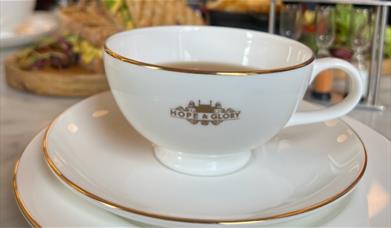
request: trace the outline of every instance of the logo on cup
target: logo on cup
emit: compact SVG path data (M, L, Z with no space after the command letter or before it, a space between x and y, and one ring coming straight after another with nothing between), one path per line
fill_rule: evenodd
M170 113L171 117L180 119L184 119L195 125L199 123L202 125L209 125L209 123L214 125L218 125L225 121L231 120L235 120L239 119L240 111L236 111L231 108L226 108L228 109L223 108L220 102L216 102L214 106L211 101L207 104L201 104L201 101L199 100L197 106L194 101L190 101L186 107L179 106L175 108L170 109Z

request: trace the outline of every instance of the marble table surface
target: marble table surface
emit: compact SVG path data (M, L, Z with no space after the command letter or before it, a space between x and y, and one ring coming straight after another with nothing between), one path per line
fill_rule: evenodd
M15 202L11 185L14 165L29 142L40 130L44 128L60 113L73 104L81 100L83 98L69 98L47 97L35 95L23 92L17 91L7 86L5 81L3 59L7 55L4 51L0 53L0 156L1 160L0 167L0 227L27 227L28 225L19 211ZM387 138L391 140L391 77L382 77L380 97L380 103L386 106L386 110L382 112L357 109L350 113L349 115L374 129Z

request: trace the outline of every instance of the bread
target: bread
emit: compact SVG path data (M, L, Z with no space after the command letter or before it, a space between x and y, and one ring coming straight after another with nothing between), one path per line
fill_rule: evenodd
M103 46L106 39L113 34L122 30L117 26L107 17L103 14L99 14L100 10L94 10L82 9L77 6L71 6L64 8L60 9L57 14L61 23L61 30L71 32L72 34L76 34L89 41L93 44L98 47Z
M76 5L61 8L57 13L58 17L61 23L61 30L66 33L77 35L90 43L98 49L102 48L102 53L104 44L107 38L113 34L123 30L123 28L114 22L114 19L109 16L107 11L104 10L101 6L92 4L91 2L83 1ZM103 61L102 58L96 58L89 62L79 61L80 66L90 71L97 73L104 73Z
M127 29L126 25L130 22L133 27L143 27L165 25L200 25L204 24L201 14L197 11L190 8L187 4L187 0L126 0L119 2L115 2L123 5L105 5L105 2L92 0L84 0L75 5L65 7L58 10L58 17L61 23L61 29L66 33L78 35L89 43L95 49L103 48L106 39L113 34ZM93 72L103 72L103 63L102 58L91 59L87 57L88 61L83 61L83 56L88 56L88 50L86 55L81 52L80 66ZM128 15L124 18L119 16L124 14Z
M187 0L126 0L129 10L132 16L133 24L137 27L157 26L162 25L203 25L204 23L201 14L197 11L190 8L187 4Z

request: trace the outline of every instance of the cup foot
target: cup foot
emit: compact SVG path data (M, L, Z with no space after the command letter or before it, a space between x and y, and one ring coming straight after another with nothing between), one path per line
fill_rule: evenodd
M252 154L250 150L226 155L203 155L186 153L175 151L170 150L158 146L154 146L154 152L156 157L162 164L171 169L178 172L191 175L200 176L215 176L224 175L235 172L245 166L251 158Z

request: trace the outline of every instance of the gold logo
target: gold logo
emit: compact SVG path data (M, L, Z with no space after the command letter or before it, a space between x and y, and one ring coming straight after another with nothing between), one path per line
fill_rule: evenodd
M214 125L218 125L224 121L235 120L239 119L240 111L236 111L231 108L226 109L222 108L221 102L217 102L213 106L211 100L209 104L201 104L200 99L197 106L194 101L190 101L186 107L179 106L175 108L170 109L170 113L171 117L175 118L184 119L195 125L199 123L202 125L207 125L210 123Z

